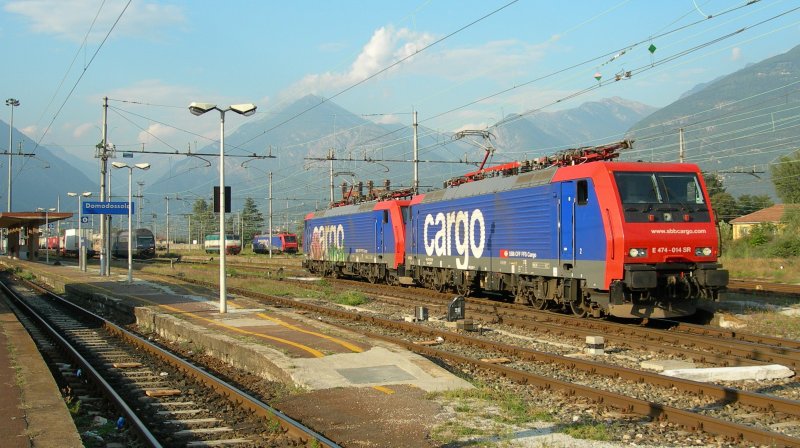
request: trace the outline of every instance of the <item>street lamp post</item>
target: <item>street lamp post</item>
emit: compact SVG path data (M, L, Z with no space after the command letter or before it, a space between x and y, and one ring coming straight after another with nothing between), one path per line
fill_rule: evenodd
M132 242L133 238L132 223L132 174L134 167L143 170L147 170L151 167L149 163L138 163L132 166L122 162L113 162L112 166L117 169L126 168L129 170L128 195L127 209L128 213L128 225L127 246L128 262L127 283L133 283L132 272Z
M219 224L220 270L219 274L220 292L220 313L227 313L226 296L226 282L225 263L226 259L225 248L225 213L226 209L225 198L224 165L224 134L225 112L232 111L241 115L250 116L255 113L257 106L253 104L239 104L231 105L225 109L221 109L214 104L208 103L204 103L192 102L189 106L190 112L194 115L199 116L212 110L217 110L220 114L220 159L219 168L220 176L219 197L218 201L219 207Z
M11 118L9 124L9 134L8 157L8 187L7 208L7 212L11 212L12 202L12 158L13 136L13 125L14 107L18 107L20 104L19 100L12 98L8 98L5 103L7 106L11 106Z
M45 213L45 244L46 262L49 266L49 240L48 242L49 234L49 217L48 213L57 210L54 208L50 208L46 209L42 208L37 208L37 211L41 212L44 211Z
M86 262L84 240L82 229L82 197L90 197L92 193L88 192L79 193L73 192L67 192L68 196L78 198L78 249L79 269L84 272L86 271ZM66 236L65 238L65 245L66 243Z

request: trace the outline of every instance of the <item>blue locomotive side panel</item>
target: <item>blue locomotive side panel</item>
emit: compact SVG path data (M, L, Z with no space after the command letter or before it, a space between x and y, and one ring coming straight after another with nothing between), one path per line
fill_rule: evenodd
M602 278L602 268L606 252L605 232L596 196L592 188L584 189L585 198L577 202L575 181L570 181L526 187L440 200L434 195L427 195L423 201L412 206L412 222L407 231L407 262L412 265L464 270L486 271L521 274ZM570 272L564 272L564 264L569 264ZM578 271L581 261L586 272Z
M391 231L391 224L388 220L388 213L381 210L356 211L354 207L342 207L305 220L305 241L310 242L302 246L308 260L314 260L340 262L373 263L386 261L383 256L387 251L392 252L394 245L394 237Z
M556 229L556 221L553 207L552 186L543 186L433 202L425 202L412 206L412 222L408 229L407 242L407 255L411 264L445 268L477 270L493 270L492 264L503 258L525 259L532 263L552 260L557 253L556 241L552 236Z

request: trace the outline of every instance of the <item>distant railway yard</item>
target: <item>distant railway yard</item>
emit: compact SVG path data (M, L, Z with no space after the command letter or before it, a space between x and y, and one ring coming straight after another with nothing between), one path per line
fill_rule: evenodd
M328 398L314 386L306 387L240 366L217 350L178 340L148 326L121 315L119 307L96 307L95 312L114 310L112 319L224 379L259 403L268 403L313 430L312 437L240 408L241 397L222 405L229 393L206 393L186 380L150 387L160 390L190 390L199 417L163 418L182 426L180 440L156 428L154 437L166 446L191 446L189 440L221 440L245 446L325 445L358 446L516 446L800 446L800 383L794 373L800 363L800 336L797 329L798 297L797 288L731 281L733 301L722 301L693 321L585 319L555 310L539 310L490 297L469 297L455 304L465 315L452 317L455 293L312 277L301 269L298 257L237 256L228 260L228 300L241 309L288 316L269 319L315 322L328 330L302 330L297 323L285 328L305 334L353 334L362 344L389 344L421 355L473 387L431 392L408 405L380 405L377 400L359 401L359 388L341 389L360 404L351 419L375 418L377 422L342 421L342 397ZM136 283L159 284L171 290L184 289L213 302L217 267L213 256L185 256L180 260L163 260L137 264ZM18 284L24 278L59 290L74 282L75 269L66 262L39 272L37 263L5 263L17 274L11 288L23 290L22 296L37 294ZM127 372L111 383L113 389L140 396L147 394ZM183 367L149 367L148 381L162 381L157 371L173 382L185 372ZM147 398L140 407L146 416L169 414L152 412L162 399ZM383 391L397 399L408 394L400 385L390 386ZM115 359L144 364L151 362L134 360L113 348ZM405 434L385 429L386 425L402 425L407 425ZM391 424L372 414L382 414L395 420ZM215 406L224 410L221 416L212 411ZM760 320L771 322L764 332ZM398 406L392 413L381 406ZM74 291L64 296L74 302Z

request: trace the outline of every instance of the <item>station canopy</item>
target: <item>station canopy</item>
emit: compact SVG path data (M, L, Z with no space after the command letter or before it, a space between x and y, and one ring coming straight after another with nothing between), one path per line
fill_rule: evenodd
M56 222L62 220L71 218L74 213L66 212L36 212L0 212L0 228L21 228L19 227L33 228L41 226L51 222Z

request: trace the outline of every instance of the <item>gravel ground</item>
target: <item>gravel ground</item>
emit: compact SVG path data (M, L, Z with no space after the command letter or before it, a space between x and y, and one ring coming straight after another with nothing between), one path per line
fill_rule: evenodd
M604 445L600 442L586 441L587 446L751 446L747 444L731 444L713 435L690 433L667 423L645 421L638 417L605 411L590 403L576 403L575 397L564 397L557 393L544 393L511 384L505 384L483 374L466 369L465 375L498 390L510 390L553 417L557 424L539 423L539 427L511 425L490 419L491 424L487 430L487 417L482 414L464 416L457 414L447 422L461 422L449 437L455 437L458 432L477 431L482 437L463 437L459 439L477 441L491 445L528 446L575 446L575 440L560 443L561 432L570 428L602 426L605 430L599 437L607 437L613 445ZM786 421L778 416L758 413L749 408L737 405L721 405L708 397L689 395L678 391L597 376L551 364L511 363L511 367L599 389L625 393L638 398L690 410L716 417L773 430L770 425ZM584 341L564 339L507 326L495 324L485 330L483 336L494 341L523 346L535 350L567 356L584 357L596 361L638 369L642 361L656 359L670 359L663 355L608 346L606 356L589 356L582 353ZM779 380L734 382L724 386L764 393L769 393L795 400L800 399L800 383L794 378ZM395 306L373 301L361 308L388 318L400 319L407 313ZM472 348L450 347L445 343L436 348L457 351L461 354L481 358L499 357L498 353L487 353ZM800 426L781 428L781 432L800 438ZM446 408L459 409L465 406L456 399L454 403L442 403ZM495 400L489 399L484 404L474 406L480 409L490 409ZM429 320L426 324L442 329L445 324ZM529 432L536 436L524 437Z

